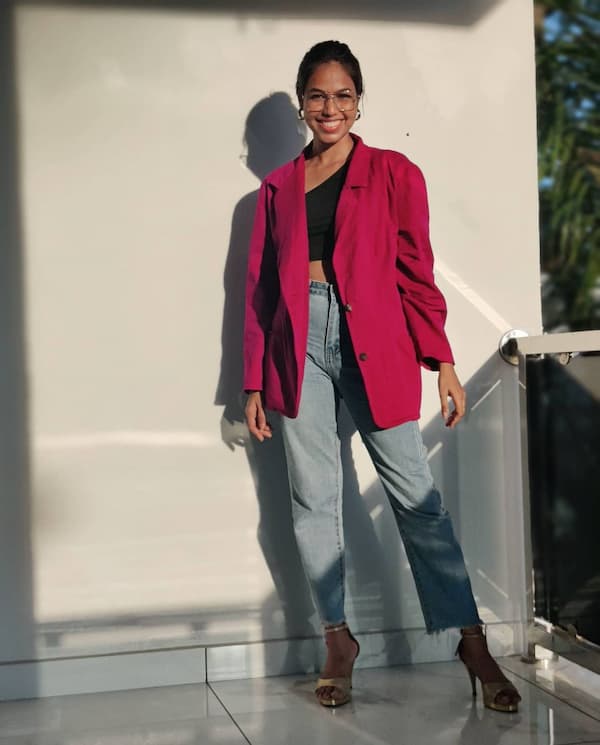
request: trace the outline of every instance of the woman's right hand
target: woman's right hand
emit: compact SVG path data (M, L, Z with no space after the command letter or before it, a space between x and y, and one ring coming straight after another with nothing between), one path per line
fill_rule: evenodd
M262 403L262 396L260 391L254 391L249 394L245 408L245 415L248 428L251 434L255 436L261 443L266 438L272 438L272 431L270 425L267 423L264 409Z

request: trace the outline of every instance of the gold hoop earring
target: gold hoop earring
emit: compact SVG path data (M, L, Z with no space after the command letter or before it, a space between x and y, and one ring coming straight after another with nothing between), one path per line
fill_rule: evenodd
M355 121L359 120L361 117L361 112L358 108L357 110L357 115L355 119Z
M303 108L299 108L298 111L298 116L299 120L304 120Z

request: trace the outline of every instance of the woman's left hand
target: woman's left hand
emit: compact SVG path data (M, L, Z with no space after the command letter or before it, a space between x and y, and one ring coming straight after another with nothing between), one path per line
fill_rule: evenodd
M442 415L445 421L446 426L453 429L463 417L466 411L466 393L459 380L452 364L442 362L439 367L438 386L440 397ZM450 412L448 402L448 398L452 399L455 408Z

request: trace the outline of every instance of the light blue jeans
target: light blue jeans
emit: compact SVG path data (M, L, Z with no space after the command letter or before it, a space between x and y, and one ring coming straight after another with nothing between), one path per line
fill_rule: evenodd
M307 354L298 418L282 417L282 431L291 490L294 528L300 553L323 625L336 624L345 621L344 600L345 588L344 537L342 521L342 473L337 421L339 400L342 396L364 443L391 504L411 568L428 632L481 623L473 596L461 549L454 535L451 519L434 484L417 421L412 421L387 429L379 429L373 421L345 322L332 284L310 281L310 315Z

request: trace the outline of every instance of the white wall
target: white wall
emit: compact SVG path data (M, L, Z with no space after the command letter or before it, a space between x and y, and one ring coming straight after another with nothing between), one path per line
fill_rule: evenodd
M439 282L449 303L449 332L474 411L455 434L440 427L434 375L426 375L422 425L434 468L461 537L484 619L494 623L524 620L515 377L495 354L500 335L513 326L540 333L533 36L531 4L518 0L500 0L464 23L428 22L414 7L403 17L402 3L375 4L372 19L314 18L292 6L288 17L194 10L164 11L122 7L22 5L14 17L23 272L24 348L28 371L32 515L25 532L33 550L30 659L196 643L236 642L311 634L317 627L292 538L280 442L243 448L232 443L244 429L220 417L239 415L239 343L246 242L259 176L297 153L305 140L289 101L278 95L256 112L244 143L246 118L255 104L276 91L292 95L298 61L311 44L326 37L346 40L362 62L367 91L357 132L371 145L401 149L421 166L428 181ZM349 548L349 612L358 630L422 628L423 622L400 543L367 457L354 438L347 446L347 525ZM23 659L8 635L0 640L0 660ZM13 535L13 560L24 564ZM7 489L4 500L16 500L16 490Z

